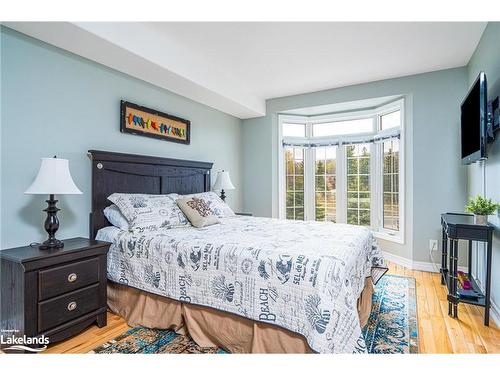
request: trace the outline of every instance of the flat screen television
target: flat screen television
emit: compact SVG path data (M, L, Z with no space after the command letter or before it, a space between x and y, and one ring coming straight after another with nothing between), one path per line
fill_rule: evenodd
M485 73L481 72L466 96L461 105L461 152L462 164L469 164L482 159L486 159L487 129L487 86Z

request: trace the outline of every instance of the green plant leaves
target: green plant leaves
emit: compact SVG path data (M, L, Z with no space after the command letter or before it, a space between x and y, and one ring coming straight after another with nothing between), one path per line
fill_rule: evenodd
M478 194L475 198L471 198L465 208L465 211L478 215L489 215L494 214L497 209L500 208L500 204L494 202L490 199L484 198L479 195Z

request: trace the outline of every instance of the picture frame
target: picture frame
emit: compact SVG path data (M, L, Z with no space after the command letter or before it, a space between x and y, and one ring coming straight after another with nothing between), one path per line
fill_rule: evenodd
M121 100L120 107L120 131L123 133L133 134L166 141L184 144L190 144L190 129L191 125L190 121L182 118L133 103L127 101Z

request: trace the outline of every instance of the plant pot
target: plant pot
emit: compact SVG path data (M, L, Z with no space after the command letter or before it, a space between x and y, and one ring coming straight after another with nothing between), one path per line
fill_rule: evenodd
M475 224L482 225L486 225L487 223L487 215L477 215L475 214L474 216L475 220Z

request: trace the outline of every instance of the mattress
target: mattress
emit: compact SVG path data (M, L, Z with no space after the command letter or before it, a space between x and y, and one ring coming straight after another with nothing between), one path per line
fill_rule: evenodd
M99 231L97 239L112 241L108 257L108 278L117 283L182 302L203 306L238 315L251 320L275 325L303 336L313 351L324 353L366 353L357 308L357 301L364 287L366 278L371 276L375 283L384 271L384 261L371 232L366 228L344 224L306 222L249 217L224 218L220 224L198 229L192 227L140 233L106 229Z

